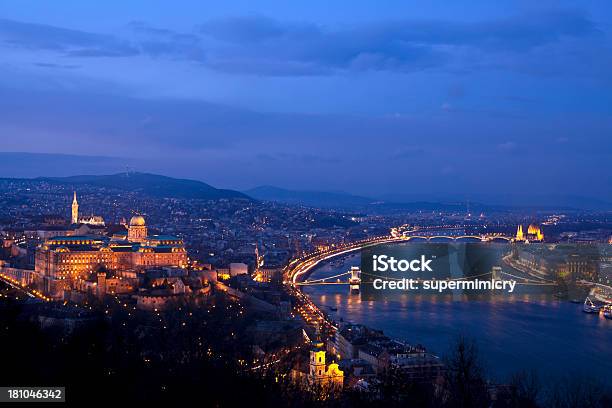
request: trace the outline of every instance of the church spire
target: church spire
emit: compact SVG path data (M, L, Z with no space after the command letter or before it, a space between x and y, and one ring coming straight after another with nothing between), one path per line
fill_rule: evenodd
M518 241L523 241L524 239L524 234L523 232L522 225L519 225L517 229L517 231L515 239Z
M72 205L72 210L71 223L73 224L77 224L78 222L78 207L79 207L76 194L76 191L74 191L74 193Z

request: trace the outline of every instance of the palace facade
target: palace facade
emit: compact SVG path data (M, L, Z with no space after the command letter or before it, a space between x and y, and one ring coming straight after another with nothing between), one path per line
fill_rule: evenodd
M149 235L145 221L142 216L133 216L127 228L127 234L117 234L112 237L100 236L59 236L48 239L37 249L35 260L35 271L43 280L43 291L50 296L56 298L62 297L64 290L73 288L80 281L90 279L93 275L102 270L115 272L128 271L135 271L164 266L177 267L185 267L187 263L187 255L183 241L177 237L165 235Z

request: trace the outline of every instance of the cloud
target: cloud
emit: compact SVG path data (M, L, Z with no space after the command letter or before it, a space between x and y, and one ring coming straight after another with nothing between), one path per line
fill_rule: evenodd
M252 16L244 16L242 17L231 17L211 20L202 24L199 28L202 33L219 40L238 44L262 42L271 39L277 39L280 37L291 37L316 34L319 32L315 25L307 24L289 24L283 23L268 17Z
M44 62L37 62L32 65L34 65L38 67L45 68L67 69L75 69L80 67L78 65L64 64L60 64Z
M110 58L119 57L131 57L141 55L146 55L154 57L163 56L178 57L190 60L202 61L204 52L199 37L170 30L153 27L141 22L133 22L127 25L134 33L133 38L123 38L113 35L100 34L40 24L36 24L0 19L0 42L12 47L35 51L43 50L54 51L62 56L75 58L104 57Z
M127 42L109 35L91 33L82 31L62 28L47 25L19 22L0 18L0 40L9 46L37 50L53 50L67 55L80 56L132 56L138 54L138 50Z
M270 67L270 75L282 75L282 68L286 69L285 74L303 75L307 71L316 74L328 72L378 70L406 72L444 65L455 59L460 59L467 47L486 53L527 53L541 46L560 42L567 38L581 38L598 35L599 31L594 22L581 13L574 11L555 11L483 22L461 23L445 21L426 21L404 20L375 22L337 29L301 22L294 23L278 21L267 17L234 17L212 20L202 25L199 30L205 37L216 42L211 48L213 68L222 70L228 68L233 72L263 74L266 67Z
M388 20L344 26L325 26L307 22L282 21L263 16L226 17L205 21L194 29L183 32L152 26L142 20L128 23L129 33L124 36L92 33L64 28L0 19L0 43L25 49L57 51L61 55L76 58L99 57L109 58L142 55L188 61L223 73L278 76L328 75L353 72L380 71L407 73L442 67L457 73L484 68L522 71L531 70L531 74L562 70L595 71L600 77L607 70L575 61L575 52L605 55L599 43L585 50L581 43L583 39L602 38L600 28L584 13L570 10L543 12L479 22L464 22L429 20ZM459 98L461 93L450 90L449 97Z
M442 55L428 47L389 38L379 38L379 33L371 32L368 26L360 26L355 29L332 30L310 23L297 23L283 22L264 17L233 17L215 20L202 24L200 31L205 37L217 43L211 44L209 64L216 69L230 68L232 72L278 75L318 75L342 70L351 71L380 70L413 70L435 65L442 60Z
M194 34L188 33L183 33L164 28L156 27L142 21L132 21L128 25L135 37L133 40L136 45L142 54L157 57L165 56L169 57L202 62L205 58L205 50L201 38Z

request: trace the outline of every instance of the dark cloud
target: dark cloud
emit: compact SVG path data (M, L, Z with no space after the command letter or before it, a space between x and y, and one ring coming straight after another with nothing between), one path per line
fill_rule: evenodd
M443 21L387 21L353 26L348 28L336 29L305 23L287 23L264 17L250 17L219 19L203 24L200 29L203 35L222 44L212 48L213 57L209 61L212 68L234 72L262 74L270 67L269 75L288 74L302 75L308 72L316 74L341 70L362 71L366 70L411 71L442 65L459 56L462 48L469 47L488 53L512 52L517 53L526 53L537 47L558 42L566 38L579 38L600 34L596 26L585 14L574 11L565 11L526 15L486 22L462 23Z
M157 57L165 56L175 58L197 61L203 61L205 57L205 53L201 38L196 35L187 33L183 33L168 29L156 27L141 21L133 21L127 25L132 30L135 35L134 41L142 54Z
M144 21L133 21L128 23L128 27L135 32L147 35L164 36L174 36L176 33L172 30L152 26Z
M80 67L77 65L65 64L61 64L42 62L36 62L38 63L34 63L34 65L43 68L47 68L68 69L75 69Z
M317 35L319 32L316 26L309 24L286 24L268 17L250 16L245 17L232 17L212 20L205 23L200 26L200 30L203 34L211 36L219 40L241 44L246 43L256 43L271 39L277 39L280 37L302 37L308 35Z
M127 57L139 55L180 57L185 59L202 61L204 53L201 47L200 39L194 35L180 33L170 30L153 27L141 22L133 22L128 25L136 34L134 39L121 38L111 35L99 34L39 24L34 24L0 19L0 41L10 46L34 50L47 50L56 51L64 56L81 58L94 57Z
M453 64L455 70L464 71L475 67L506 68L521 70L534 66L532 59L564 61L562 49L538 50L539 47L561 43L565 40L596 36L599 32L595 23L582 13L575 11L555 11L482 22L419 21L413 20L382 21L339 28L328 27L305 22L287 22L259 16L214 19L200 25L194 33L183 33L150 25L142 21L135 21L128 24L132 34L129 39L37 24L0 20L0 40L15 47L55 50L71 57L123 57L141 54L149 56L188 60L221 72L275 76L328 75L333 73L371 71L410 72ZM465 61L466 48L480 53L477 63ZM536 64L542 70L559 69L558 65ZM503 54L502 58L488 57Z
M233 17L209 21L200 27L202 33L218 40L239 44L248 44L268 42L281 43L285 41L303 45L328 45L332 50L341 45L347 48L354 48L366 52L391 50L399 43L438 45L455 45L502 49L527 49L547 43L558 41L564 36L579 37L595 34L599 32L595 24L584 13L577 11L551 11L517 16L485 22L460 23L447 21L429 21L407 20L386 21L357 25L353 27L335 30L309 23L291 23L278 21L267 17Z
M212 68L234 72L276 75L317 75L342 70L360 71L371 70L413 70L435 65L443 61L443 54L436 51L431 48L389 37L383 38L367 26L344 30L329 30L314 24L306 23L289 23L277 21L266 17L234 17L208 22L201 26L201 33L210 38L221 43L211 48L211 54L207 62Z
M108 35L98 34L56 27L48 25L19 22L0 18L0 41L12 46L36 50L53 50L72 55L85 56L130 56L135 55L139 52L127 42Z

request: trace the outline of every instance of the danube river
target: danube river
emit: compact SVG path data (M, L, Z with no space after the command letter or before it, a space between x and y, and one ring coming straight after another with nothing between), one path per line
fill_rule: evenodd
M370 327L383 330L388 336L415 344L419 343L435 354L444 355L449 351L449 346L458 336L463 335L476 341L489 377L504 382L511 374L524 369L537 370L542 378L547 378L570 374L582 374L599 377L604 382L612 383L612 320L606 320L603 316L584 314L580 305L540 295L525 295L488 302L482 301L443 301L425 296L410 298L407 294L402 301L361 301L359 295L350 294L347 285L303 286L304 292L335 319L365 324ZM360 254L353 254L340 259L320 265L310 275L310 280L336 275L360 264Z

